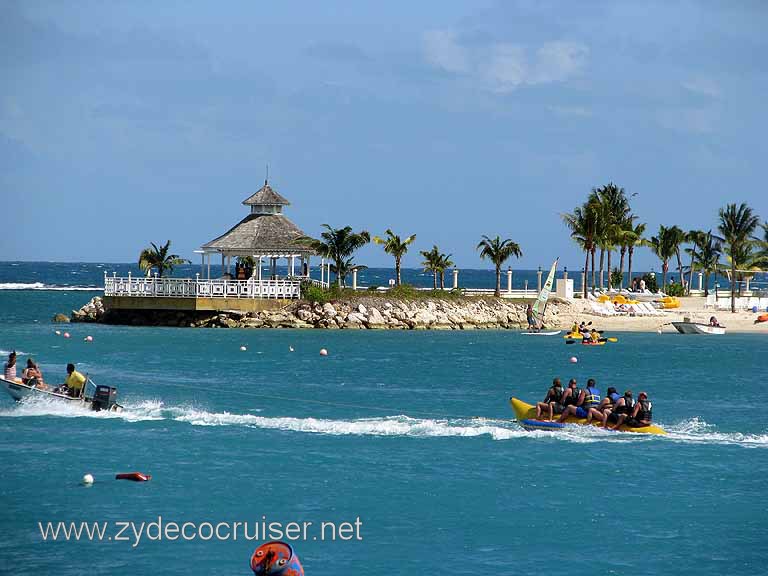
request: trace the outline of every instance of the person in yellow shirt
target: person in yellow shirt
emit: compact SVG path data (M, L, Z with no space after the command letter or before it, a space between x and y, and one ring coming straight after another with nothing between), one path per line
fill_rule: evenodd
M593 343L598 343L600 339L600 335L598 331L597 330L593 328L590 334L590 338Z
M86 377L75 369L75 364L69 363L66 368L68 375L64 383L68 390L67 394L72 397L80 397L83 391L83 388L86 382Z

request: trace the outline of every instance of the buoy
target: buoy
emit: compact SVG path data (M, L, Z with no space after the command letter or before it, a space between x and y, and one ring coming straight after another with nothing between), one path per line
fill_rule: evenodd
M68 332L64 332L63 337L66 338L70 338L70 334Z
M240 351L247 351L247 347L245 346L241 346L240 349Z
M322 356L326 356L328 355L328 351L324 348L320 350L320 355Z
M94 477L90 474L88 473L83 476L82 483L86 485L92 485L94 481Z
M93 342L93 338L90 334L83 339L87 342Z
M254 552L251 558L250 567L256 576L268 575L281 576L304 576L304 572L298 557L290 545L281 541L272 541L261 545Z
M577 357L573 356L569 359L570 363L577 363L578 361Z
M129 480L139 482L143 482L151 480L151 475L146 474L139 472L132 472L130 473L122 473L116 474L115 479L120 480Z
M289 352L294 352L294 348L291 346L289 346Z
M662 328L658 328L657 331L658 334L662 334L663 331Z
M59 335L61 335L61 331L60 330L56 330L55 329L54 334L58 336Z

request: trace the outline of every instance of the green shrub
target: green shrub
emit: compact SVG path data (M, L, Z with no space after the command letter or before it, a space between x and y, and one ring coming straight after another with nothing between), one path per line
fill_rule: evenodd
M317 302L322 304L328 302L331 298L330 291L308 282L303 282L301 285L301 298L310 302Z
M685 291L683 285L678 283L674 283L676 284L671 284L666 287L665 291L666 295L679 297L685 295Z
M616 287L620 287L622 283L623 279L623 273L616 268L614 268L610 275L610 280L611 286Z

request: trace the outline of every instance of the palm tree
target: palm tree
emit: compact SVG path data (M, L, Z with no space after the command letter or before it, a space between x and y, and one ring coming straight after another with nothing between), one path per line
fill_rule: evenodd
M731 311L735 314L735 291L737 260L745 251L747 245L750 245L751 237L759 223L759 219L746 203L742 203L738 208L734 202L719 210L720 223L718 229L721 234L726 245L726 252L731 258L731 275L730 279L731 293Z
M519 245L510 239L501 240L499 235L492 239L484 235L481 241L475 249L481 250L480 255L481 259L489 259L494 263L496 274L496 285L494 293L496 297L500 297L501 277L501 267L507 259L513 256L520 258L522 253Z
M400 236L394 234L390 228L385 231L387 237L383 238L377 236L373 238L373 242L384 246L385 252L395 257L396 286L401 285L401 258L408 250L409 245L416 239L415 233L401 241Z
M608 284L609 291L611 287L610 277L612 252L618 243L620 245L622 230L630 211L629 203L624 190L611 182L597 190L597 195L602 208L601 213L602 226L601 259L600 258L601 269L600 276L602 285L603 269L603 252L607 252Z
M672 251L676 258L678 267L679 280L682 285L684 279L683 272L683 267L681 255L681 245L686 242L686 234L682 229L675 225L674 225L667 229L668 239Z
M588 291L587 280L589 273L589 259L591 253L593 266L592 275L592 285L594 289L594 256L597 232L599 204L594 197L592 197L582 206L576 207L572 213L567 213L562 215L562 219L571 232L571 238L585 251L584 281L583 286L584 298L587 298Z
M753 266L762 269L768 268L768 222L765 222L760 225L763 230L763 238L757 237L757 236L753 238L755 246L758 251L754 256L752 262Z
M662 269L663 273L662 290L666 290L666 285L667 273L669 269L669 261L675 254L674 238L675 234L670 228L660 225L657 235L651 238L647 244L658 258L662 261Z
M632 268L633 254L636 247L647 245L647 241L643 238L646 228L646 223L640 223L633 227L631 231L627 230L624 237L627 243L628 261L628 285L631 286L632 278Z
M433 248L429 251L420 251L420 253L424 258L422 264L424 272L433 272L433 289L437 290L438 284L438 276L440 264L440 257L441 255L437 246L433 244Z
M621 274L621 280L619 289L623 288L624 284L624 266L626 254L628 250L629 243L635 240L633 223L637 217L631 214L627 214L623 221L620 224L617 233L617 240L620 251L620 263L619 270Z
M454 262L450 260L451 254L439 254L439 261L438 270L440 277L440 288L443 289L445 288L445 271L449 268L454 266Z
M697 258L702 271L706 277L704 292L705 297L708 296L708 287L710 283L711 274L714 273L716 278L719 265L719 260L721 255L722 247L719 238L713 235L711 229L703 237L698 247L699 250Z
M436 245L429 251L421 251L420 253L425 259L422 265L425 271L429 271L433 273L433 288L437 290L438 284L438 276L440 280L440 288L444 290L444 274L446 269L455 264L450 260L451 254L448 255L441 253Z
M171 272L175 266L189 263L189 260L184 259L175 254L168 254L171 242L169 239L163 246L159 247L152 242L150 247L146 248L140 252L138 265L149 277L153 268L157 269L158 276L161 277L166 270Z
M689 269L688 288L687 292L690 294L693 280L693 276L698 256L698 252L700 245L706 240L706 233L700 230L691 230L685 234L685 241L691 244L691 247L685 250L691 257Z
M355 234L350 226L338 229L333 228L327 224L323 224L325 231L321 233L321 240L305 236L298 238L296 242L303 244L314 250L319 255L329 259L333 262L331 269L336 275L338 287L345 285L346 275L354 269L359 269L363 267L354 265L352 254L370 241L370 235L366 230Z

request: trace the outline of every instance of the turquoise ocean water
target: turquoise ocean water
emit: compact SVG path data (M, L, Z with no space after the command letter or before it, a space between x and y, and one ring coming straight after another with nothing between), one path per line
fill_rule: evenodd
M96 414L45 401L19 405L0 396L0 574L249 574L248 559L258 543L244 540L142 541L43 541L37 522L84 521L113 523L107 534L115 535L118 522L243 522L362 522L359 541L324 541L311 529L307 539L293 542L308 574L511 574L553 572L565 574L761 574L768 562L768 503L762 493L768 466L768 428L763 397L765 336L730 334L722 338L618 333L619 343L592 350L566 346L560 338L526 337L514 332L404 332L172 329L49 324L51 315L83 305L94 293L69 289L63 281L57 290L0 290L0 348L34 355L50 383L61 379L70 360L97 382L118 386L124 414ZM651 437L578 428L559 435L523 432L514 421L506 400L512 395L531 400L541 398L553 376L597 379L602 389L610 385L649 391L657 421L671 432L667 437ZM150 483L117 482L114 473L137 470L153 474ZM87 471L97 478L92 488L78 483ZM68 329L73 338L56 337L53 329ZM3 282L29 282L5 276Z

